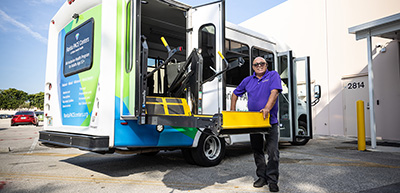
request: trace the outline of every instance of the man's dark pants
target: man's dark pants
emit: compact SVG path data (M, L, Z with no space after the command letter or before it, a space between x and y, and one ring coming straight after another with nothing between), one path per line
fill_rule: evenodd
M278 124L272 124L272 127L268 129L268 134L250 134L251 144L254 155L255 162L257 167L256 173L259 178L264 178L269 184L273 183L277 184L279 176L279 148L278 150L279 135ZM266 142L265 146L266 148L266 152L268 156L268 164L265 160L264 149L264 141L263 136L265 135Z

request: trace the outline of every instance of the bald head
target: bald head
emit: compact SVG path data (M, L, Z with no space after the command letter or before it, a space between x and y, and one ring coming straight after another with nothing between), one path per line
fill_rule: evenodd
M253 62L253 63L252 67L257 77L260 78L265 74L267 70L267 66L268 64L264 58L262 57L256 57Z
M268 64L264 58L260 56L259 56L255 58L253 62L254 65L254 63L265 62L268 66Z

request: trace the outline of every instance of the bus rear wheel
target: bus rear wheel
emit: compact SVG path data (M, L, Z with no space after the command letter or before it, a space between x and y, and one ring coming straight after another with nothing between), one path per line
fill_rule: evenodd
M190 149L190 153L186 150L182 151L186 161L190 163L192 162L192 157L194 163L200 166L203 166L208 167L217 165L221 162L225 155L226 146L225 145L225 140L214 135L210 135L203 133L202 133L199 140L198 144L199 145L195 148ZM190 156L191 153L191 158Z

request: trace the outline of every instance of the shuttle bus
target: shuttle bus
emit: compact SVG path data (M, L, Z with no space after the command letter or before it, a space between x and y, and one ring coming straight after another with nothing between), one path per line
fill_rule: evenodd
M203 166L213 166L219 164L225 153L225 146L249 140L249 133L262 133L269 124L269 120L263 120L261 113L247 111L247 95L239 98L236 111L230 111L230 95L243 78L252 74L251 62L257 56L264 57L269 64L269 70L276 70L281 75L283 90L279 97L279 114L281 141L287 141L302 146L312 137L311 104L309 57L293 57L293 53L286 45L271 38L225 21L225 0L194 7L172 0L67 0L51 21L49 32L45 85L44 129L40 133L39 140L43 143L72 147L100 153L112 153L116 151L129 151L146 154L154 154L161 150L181 149L186 162Z

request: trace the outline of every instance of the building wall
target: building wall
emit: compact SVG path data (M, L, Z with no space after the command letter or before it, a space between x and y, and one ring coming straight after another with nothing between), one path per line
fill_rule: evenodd
M240 25L271 36L284 42L291 47L294 52L295 56L311 56L311 80L322 86L322 97L320 103L313 107L313 128L314 134L331 135L348 135L344 127L346 117L343 116L344 108L354 108L352 107L345 107L343 103L343 98L344 86L341 78L348 76L367 73L367 43L365 39L358 41L355 40L355 35L348 33L348 28L377 19L398 13L400 5L400 1L396 0L289 0L240 24ZM388 126L377 121L377 136L386 136L386 134L381 132L383 127ZM391 41L387 39L373 38L373 45L380 44L384 45ZM375 72L375 82L380 81L384 81L377 78L380 72ZM394 74L391 80L383 80L386 81L398 81ZM375 96L381 96L376 87L375 85ZM383 105L377 106L376 113L378 113L379 109L383 109ZM381 82L373 84L386 84ZM400 140L400 136L395 138Z

